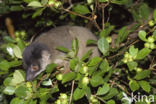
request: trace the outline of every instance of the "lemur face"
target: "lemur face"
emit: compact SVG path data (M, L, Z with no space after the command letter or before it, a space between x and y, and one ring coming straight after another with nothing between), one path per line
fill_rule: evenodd
M50 52L46 45L39 43L33 43L31 44L27 47L25 49L23 55L23 65L26 70L26 80L28 81L32 80L43 71L45 70L47 65L50 64Z

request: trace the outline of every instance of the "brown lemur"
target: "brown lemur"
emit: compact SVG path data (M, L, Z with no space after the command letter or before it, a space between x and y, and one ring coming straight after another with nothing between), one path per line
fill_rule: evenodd
M90 39L93 40L97 40L94 34L86 28L78 26L62 26L50 30L50 31L43 33L38 37L36 38L34 42L33 42L27 47L25 49L23 53L23 65L26 70L26 80L28 81L32 80L43 71L45 70L47 65L53 62L59 65L67 65L65 60L64 61L65 53L62 52L55 49L59 46L62 46L69 49L72 49L72 43L73 39L77 38L79 42L79 49L77 55L80 59L88 50L92 49L92 56L99 56L99 54L98 50L96 46L92 46L88 47L86 45L86 41Z

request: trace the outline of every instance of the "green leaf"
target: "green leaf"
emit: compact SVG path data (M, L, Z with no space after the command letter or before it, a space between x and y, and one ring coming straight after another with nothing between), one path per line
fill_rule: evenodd
M16 88L15 92L16 96L21 97L26 97L27 93L27 91L26 93L27 89L26 86L22 85L20 86L17 88Z
M111 100L107 101L107 103L105 104L116 104L114 100Z
M74 58L70 60L69 65L72 70L75 70L75 68L79 61L78 58Z
M156 40L156 30L155 30L152 35L155 40Z
M144 81L139 81L139 84L143 90L149 93L151 88L150 84L149 83L149 82L142 80Z
M42 14L45 9L45 7L41 8L39 8L33 13L32 17L33 19L37 17L38 16L42 15Z
M6 60L2 61L0 63L0 70L4 71L8 71L9 67L10 69L9 62Z
M139 11L140 15L143 19L148 20L148 19L150 12L148 5L144 3L145 4L143 4L139 7Z
M73 94L73 97L75 101L81 99L85 94L85 90L84 89L76 88Z
M13 50L16 57L22 59L22 53L20 49L17 45L14 45Z
M25 81L25 77L21 71L19 70L15 70L14 75L13 73L13 78L10 84L11 85L15 86L16 85L20 83Z
M155 22L156 22L156 8L153 13L153 17Z
M139 84L134 80L131 80L129 83L129 85L130 89L134 92L140 88Z
M47 73L51 73L57 66L57 64L53 63L49 64L46 66L46 71Z
M24 99L20 99L17 97L16 97L12 99L10 104L24 104Z
M35 7L42 7L41 3L38 1L33 1L29 3L28 6Z
M102 61L102 58L98 57L94 57L89 61L88 66L94 66L98 64Z
M147 33L143 30L140 30L138 34L138 35L141 40L146 42L147 41L146 37Z
M100 37L102 38L103 37L107 37L111 32L114 28L114 26L108 26L110 27L106 28L100 32Z
M97 43L97 41L95 40L87 40L86 44L87 46L90 45L96 45Z
M104 72L108 72L109 70L109 64L107 60L105 58L100 65L99 68Z
M73 11L75 11L77 13L84 15L90 13L90 12L87 6L79 4L77 5L74 7L73 6Z
M72 51L73 49L75 56L77 54L79 46L79 43L77 38L75 38L72 43Z
M126 26L124 27L123 27L119 30L117 39L116 43L118 44L124 41L127 37L129 33L129 31L128 31Z
M111 88L108 94L101 98L104 100L106 100L110 99L119 93L117 89L115 88Z
M138 63L133 61L129 62L128 61L127 65L130 71L131 71L137 67L138 65Z
M66 53L70 52L70 50L62 46L58 46L56 49L58 50Z
M92 49L89 50L89 51L82 56L81 61L85 61L86 59L90 58L90 57L92 54Z
M72 72L66 74L65 75L64 73L62 83L65 83L72 80L76 77L76 73Z
M3 82L3 83L5 86L9 86L12 79L12 77L7 77Z
M132 57L136 57L138 52L138 48L135 48L134 45L130 46L129 51L129 52Z
M106 54L109 50L109 44L107 40L103 37L102 38L98 40L98 46L99 50L104 54L102 55L106 55Z
M12 67L16 67L22 65L22 61L20 60L16 60L9 62L9 66Z
M3 92L8 95L13 95L15 91L16 88L12 86L7 86L4 90Z
M90 81L91 85L94 87L96 87L103 84L104 82L102 77L97 75L96 75L92 76L92 77Z
M136 59L141 60L139 59L144 59L151 51L151 50L147 48L144 48L140 50L137 55Z
M47 86L51 86L52 84L52 80L50 78L48 81L44 81L43 80L42 85Z
M108 2L108 0L99 0L99 2Z
M103 95L107 93L110 89L109 84L105 83L103 86L98 88L96 96L97 95Z
M11 6L10 9L10 11L19 11L23 10L22 6Z
M140 80L146 78L150 75L151 71L149 70L145 70L139 73L137 73L137 76L136 74L135 79Z
M10 43L15 43L16 41L12 38L9 36L3 36L3 40Z

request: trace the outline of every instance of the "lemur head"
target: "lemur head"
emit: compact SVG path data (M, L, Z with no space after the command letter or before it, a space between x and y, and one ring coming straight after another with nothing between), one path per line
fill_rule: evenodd
M49 50L47 46L43 44L34 42L34 43L31 44L27 47L25 49L23 53L23 65L26 70L26 80L28 81L32 80L43 71L44 71L47 65L50 64L51 60L50 59L51 55Z

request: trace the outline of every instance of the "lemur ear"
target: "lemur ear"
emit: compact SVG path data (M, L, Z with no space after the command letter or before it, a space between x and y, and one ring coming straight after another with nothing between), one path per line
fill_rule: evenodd
M46 61L50 60L50 56L51 56L49 51L44 50L43 52L42 50L42 60Z

